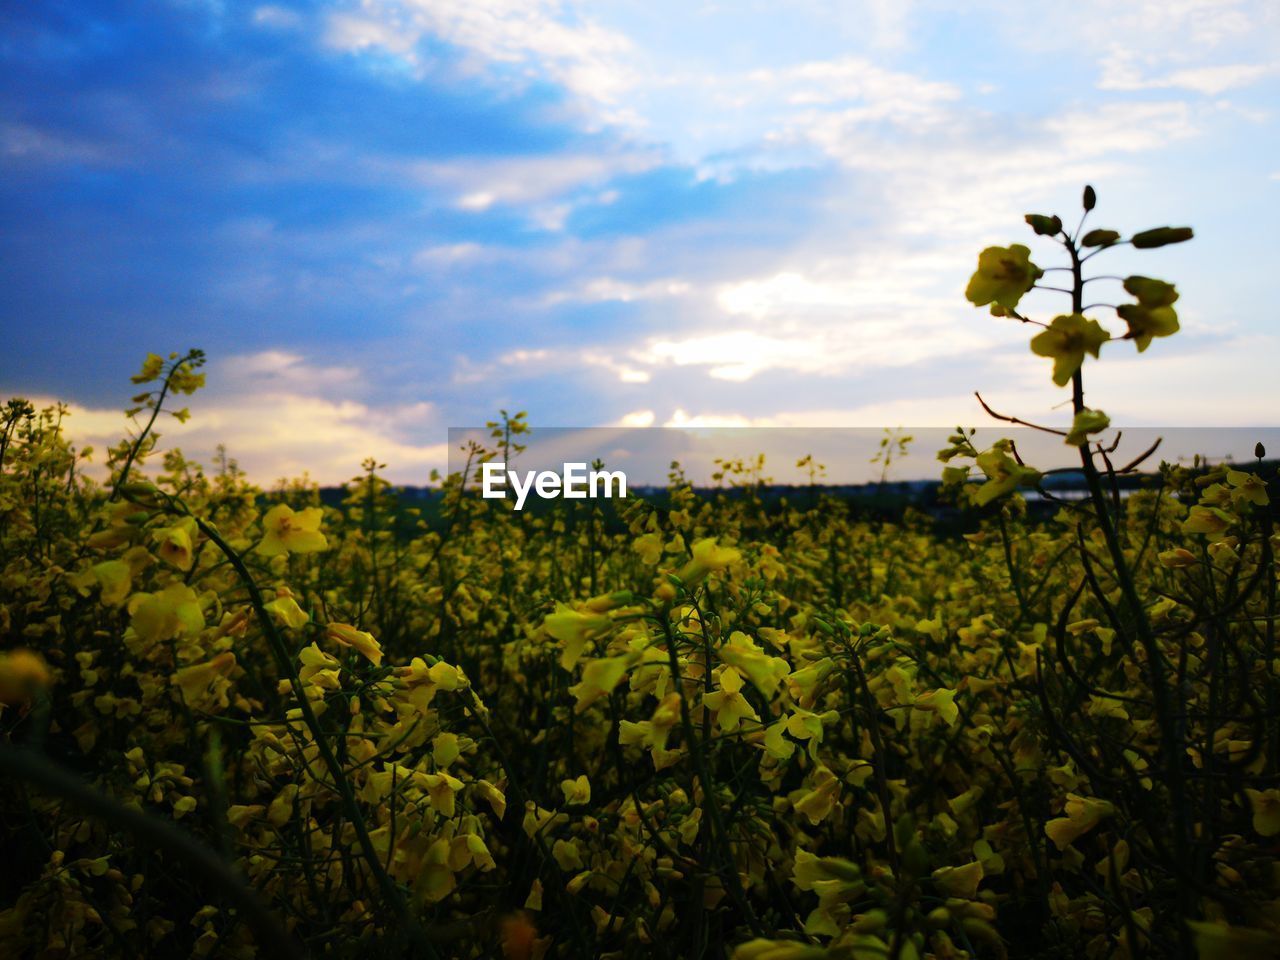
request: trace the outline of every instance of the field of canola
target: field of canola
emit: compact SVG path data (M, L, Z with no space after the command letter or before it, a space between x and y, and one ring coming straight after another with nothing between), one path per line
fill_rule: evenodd
M136 378L135 429L105 456L111 482L93 483L53 411L11 401L0 427L0 957L284 957L727 958L753 960L1280 956L1280 695L1276 643L1276 549L1269 478L1251 467L1154 468L1143 491L1121 499L1097 436L1107 416L1084 405L1084 358L1177 331L1172 284L1130 276L1116 336L1076 309L1038 327L1032 346L1076 400L1067 442L1078 447L1092 496L1033 522L1020 493L1041 479L1008 442L978 451L962 430L942 454L947 495L974 516L973 534L944 537L924 513L870 522L833 497L768 508L746 475L726 477L736 497L697 496L676 472L661 504L629 498L618 522L587 502L532 516L477 497L464 476L449 477L438 518L407 508L369 462L334 509L302 482L266 493L225 465L214 472L157 445L156 422L203 383L202 354L149 356ZM1017 321L1019 299L1045 274L1018 244L983 251L968 298ZM1190 237L1180 229L1067 236L1057 217L1027 217L1035 233L1065 250L1079 296L1082 260L1114 244L1153 248ZM493 451L511 461L524 421L496 428Z

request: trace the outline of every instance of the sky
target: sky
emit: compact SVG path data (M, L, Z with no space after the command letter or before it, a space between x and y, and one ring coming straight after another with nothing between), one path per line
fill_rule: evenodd
M164 421L164 441L207 463L219 442L260 482L303 473L326 484L350 478L372 454L398 483L419 483L446 459L447 431L523 409L537 427L664 426L917 427L983 423L973 390L1010 414L1056 424L1068 418L1047 361L1028 352L1029 328L969 307L962 293L982 247L1023 241L1045 267L1062 259L1021 222L1024 212L1057 213L1074 225L1085 182L1100 196L1090 223L1129 232L1165 224L1194 226L1194 242L1153 251L1118 250L1094 261L1107 274L1141 273L1177 282L1182 331L1138 356L1131 343L1109 344L1085 369L1090 402L1124 425L1271 426L1280 407L1280 327L1272 281L1280 251L1280 7L1266 0L1158 0L955 4L922 0L596 0L379 0L253 4L216 0L44 0L0 9L0 393L71 404L68 429L79 442L100 444L122 432L134 374L147 351L205 349L209 387L191 398L191 422ZM1066 312L1060 295L1035 292L1024 302L1034 317ZM1118 283L1095 284L1101 302L1118 302ZM1125 327L1104 306L1094 314L1118 335Z

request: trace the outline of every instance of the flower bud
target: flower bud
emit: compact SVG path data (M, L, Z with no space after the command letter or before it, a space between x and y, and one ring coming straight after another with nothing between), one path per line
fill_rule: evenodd
M1136 234L1131 238L1131 242L1134 247L1140 249L1151 249L1192 239L1193 235L1192 227L1183 227L1175 228L1166 226L1143 231Z
M1057 215L1050 216L1039 214L1027 214L1024 219L1032 228L1037 235L1048 236L1053 236L1062 231L1062 222Z
M1081 241L1082 245L1086 247L1098 247L1109 246L1119 241L1120 235L1117 231L1104 229L1096 229L1090 231L1084 235Z

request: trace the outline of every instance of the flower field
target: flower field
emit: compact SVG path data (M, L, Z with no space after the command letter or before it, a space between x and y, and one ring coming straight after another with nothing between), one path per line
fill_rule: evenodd
M1033 519L1021 494L1044 478L1008 441L981 451L961 429L942 453L944 490L973 532L947 534L924 512L875 521L819 489L802 503L766 504L750 475L728 476L736 496L698 495L676 471L663 498L629 498L615 515L587 501L528 515L474 495L474 467L490 456L512 457L510 429L445 483L439 510L428 517L398 498L371 461L332 507L304 482L265 492L228 467L212 471L157 443L156 423L203 382L201 353L149 357L135 379L134 430L104 456L110 482L88 480L56 410L11 401L0 422L0 822L0 957L731 957L735 960L1009 957L1280 957L1280 677L1277 673L1274 479L1249 466L1121 464L1099 438L1109 420L1083 403L1085 359L1177 332L1172 284L1130 276L1116 336L1080 310L1084 260L1122 241L1142 250L1188 239L1190 231L1066 234L1058 217L1028 217L1035 234L1066 251L1074 309L1039 326L1030 344L1076 401L1064 442L1078 448L1090 496ZM984 250L968 298L1018 322L1020 297L1045 276L1025 245ZM1121 499L1115 478L1145 468L1142 490Z

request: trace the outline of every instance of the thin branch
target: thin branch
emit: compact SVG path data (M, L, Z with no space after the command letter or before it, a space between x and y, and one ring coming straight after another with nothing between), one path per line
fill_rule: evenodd
M986 413L995 419L1013 424L1030 428L1062 437L1067 436L1067 431L1048 427L1022 420L1016 417L1001 414L992 409L981 396L979 392L975 391L975 396Z

